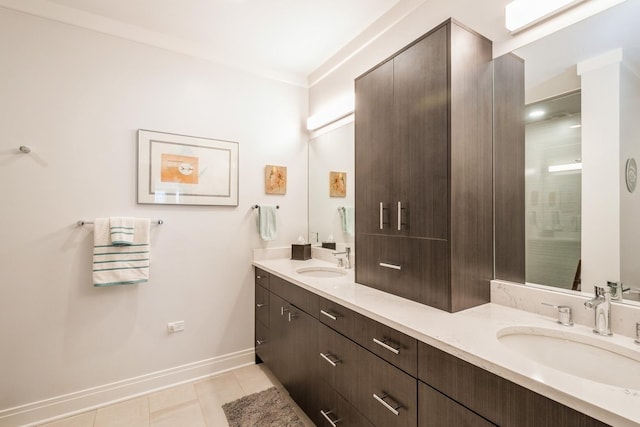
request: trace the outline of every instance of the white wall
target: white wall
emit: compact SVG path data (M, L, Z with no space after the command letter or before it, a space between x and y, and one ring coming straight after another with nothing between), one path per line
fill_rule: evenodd
M253 347L253 281L250 249L267 246L258 237L252 203L279 203L279 238L269 246L288 244L307 230L307 138L302 126L307 114L307 89L279 83L179 54L0 8L0 185L2 197L0 216L0 375L0 426L6 409L76 391L245 350ZM136 130L140 128L213 138L239 142L239 207L140 205L136 204ZM92 226L76 227L75 221L113 215L162 218L166 224L152 228L150 283L125 287L93 288L91 280ZM288 166L288 188L285 196L265 196L263 172L266 163ZM186 331L168 336L166 322L185 319ZM32 147L31 155L17 152L20 144Z
M640 163L640 122L638 118L640 114L640 76L623 62L621 69L621 103L620 164L621 172L620 176L621 200L621 229L625 231L621 235L621 275L620 279L628 287L640 289L640 263L638 263L637 255L638 242L640 242L640 221L638 215L640 211L640 186L632 193L628 192L625 181L625 168L627 159L632 158L636 159L636 164ZM639 298L636 293L635 298Z
M621 52L616 50L582 62L578 64L578 72L581 76L582 144L582 272L582 290L591 291L595 285L603 286L608 280L616 281L620 280L620 149L620 68Z

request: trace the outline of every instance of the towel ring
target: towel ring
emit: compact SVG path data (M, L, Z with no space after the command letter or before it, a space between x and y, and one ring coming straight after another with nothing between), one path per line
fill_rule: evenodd
M259 209L260 207L260 205L256 204L257 205L253 205L252 208L253 209ZM274 206L277 208L275 209L279 209L279 205Z

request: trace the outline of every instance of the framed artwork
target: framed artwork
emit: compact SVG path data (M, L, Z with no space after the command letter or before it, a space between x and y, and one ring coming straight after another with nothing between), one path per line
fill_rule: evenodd
M329 184L329 189L330 197L346 197L346 182L347 176L346 172L342 172L330 171Z
M283 166L267 165L265 167L265 194L278 194L282 195L286 193L287 175L287 168Z
M229 141L159 132L139 129L138 134L138 203L143 204L217 205L238 206L238 143Z

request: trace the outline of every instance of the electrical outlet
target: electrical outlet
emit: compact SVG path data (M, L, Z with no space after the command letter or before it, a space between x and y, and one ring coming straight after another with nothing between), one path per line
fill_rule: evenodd
M174 321L176 322L171 322L167 324L168 332L171 333L179 332L184 330L185 326L185 322L183 321Z

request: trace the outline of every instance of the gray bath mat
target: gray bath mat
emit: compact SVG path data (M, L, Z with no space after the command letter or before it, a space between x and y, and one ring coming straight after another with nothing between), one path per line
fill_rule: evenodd
M227 418L230 427L304 427L304 425L282 394L276 387L272 387L266 390L249 395L223 405L223 409Z

